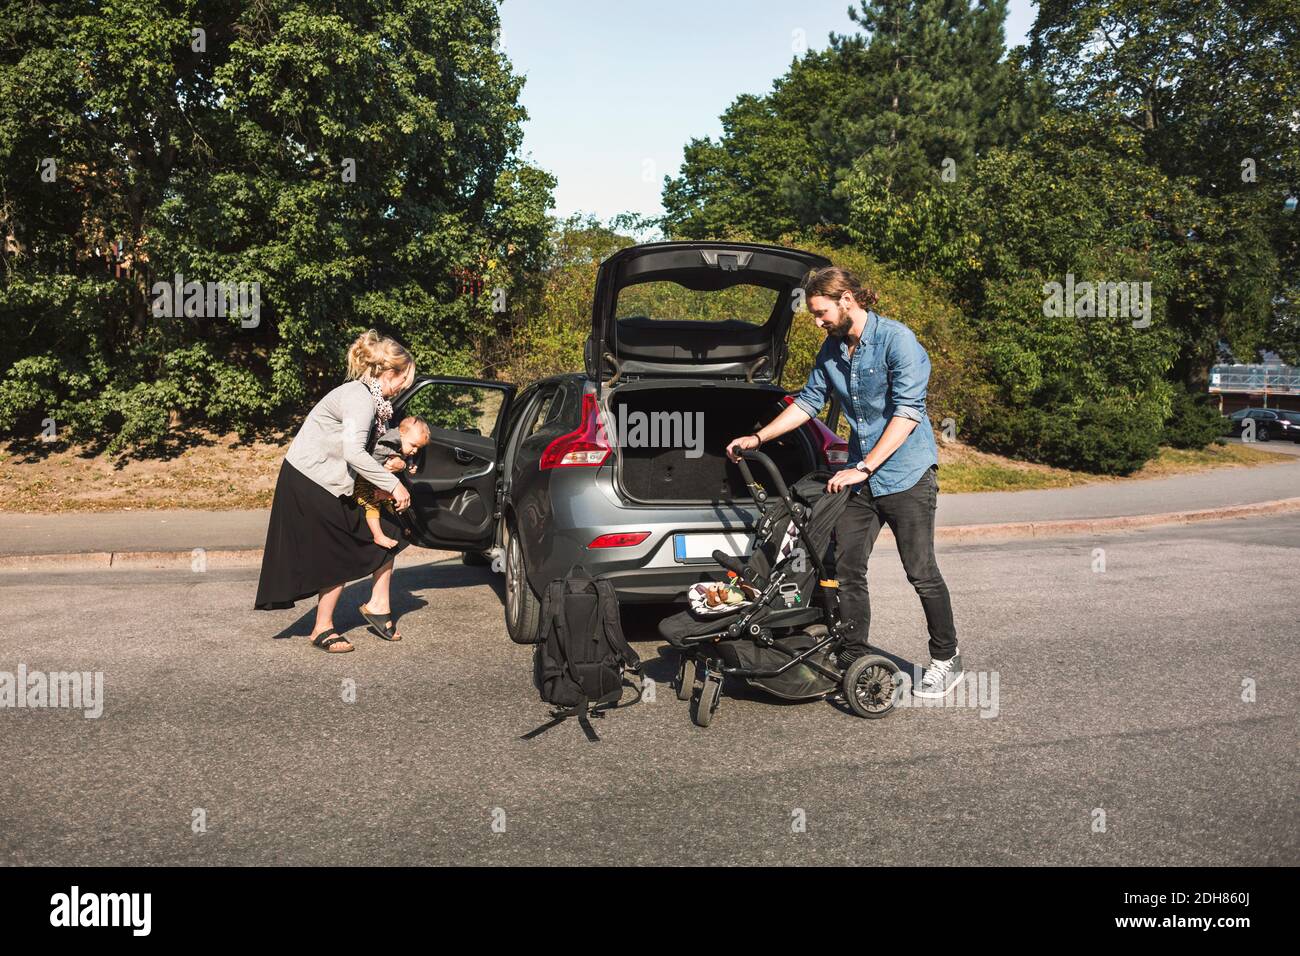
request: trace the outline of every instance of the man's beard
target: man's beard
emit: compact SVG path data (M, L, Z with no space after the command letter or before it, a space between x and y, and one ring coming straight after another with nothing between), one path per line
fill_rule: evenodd
M853 323L851 317L846 309L838 309L838 317L835 324L826 328L827 334L838 338L843 338L850 330Z

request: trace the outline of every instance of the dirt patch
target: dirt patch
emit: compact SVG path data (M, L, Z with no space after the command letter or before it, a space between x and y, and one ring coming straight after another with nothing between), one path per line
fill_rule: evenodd
M162 458L117 460L104 456L88 456L83 449L65 447L50 451L7 445L0 448L0 480L9 491L0 501L0 512L49 513L76 511L116 511L179 508L219 510L269 507L288 438L245 444L232 434L201 436L195 444Z

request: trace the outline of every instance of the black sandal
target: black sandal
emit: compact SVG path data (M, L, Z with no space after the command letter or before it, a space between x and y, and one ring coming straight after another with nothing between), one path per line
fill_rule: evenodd
M359 607L359 612L366 621L370 629L380 638L387 641L399 641L403 638L399 635L395 637L396 627L390 611L388 615L381 616L369 611L365 604Z
M317 636L312 642L313 645L329 653L346 653L355 650L355 647L350 646L346 651L342 650L336 651L330 650L333 645L341 642L345 643L349 643L346 638L338 634L336 629L331 628Z

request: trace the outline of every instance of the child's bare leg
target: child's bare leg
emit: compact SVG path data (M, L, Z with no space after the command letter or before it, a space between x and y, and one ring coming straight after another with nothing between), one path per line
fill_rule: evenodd
M394 548L399 542L384 533L380 519L379 509L369 507L365 508L366 516L366 521L376 544L386 549Z

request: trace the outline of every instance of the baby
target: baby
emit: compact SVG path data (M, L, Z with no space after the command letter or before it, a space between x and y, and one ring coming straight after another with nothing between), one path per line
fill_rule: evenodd
M417 469L413 457L429 441L429 426L423 418L416 416L407 416L395 427L389 429L378 440L372 454L376 461L392 473L406 470L413 475ZM355 479L354 495L358 503L364 508L366 521L376 544L386 549L394 547L400 542L384 534L380 520L379 508L388 498L381 498L381 491L359 474Z

